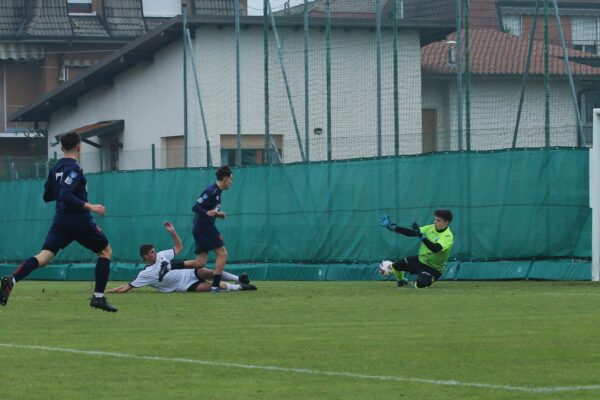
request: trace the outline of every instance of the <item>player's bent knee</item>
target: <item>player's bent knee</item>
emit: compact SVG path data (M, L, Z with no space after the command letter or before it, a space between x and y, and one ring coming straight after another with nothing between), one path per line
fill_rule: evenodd
M98 257L103 258L111 259L112 255L112 250L109 244L104 249L97 253L96 253Z
M223 247L219 249L218 249L216 253L217 253L217 257L224 259L227 259L228 254L226 249Z

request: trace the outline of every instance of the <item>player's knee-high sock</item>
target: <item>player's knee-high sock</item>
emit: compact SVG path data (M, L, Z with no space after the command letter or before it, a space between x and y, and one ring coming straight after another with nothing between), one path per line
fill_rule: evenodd
M395 276L397 280L401 281L405 279L404 271L400 270L401 266L402 265L398 262L392 264L392 272Z
M39 261L34 257L30 257L21 264L13 274L13 279L17 282L23 279L29 275L33 271L39 267Z
M219 288L222 276L221 274L214 274L212 283L212 287L215 288Z
M236 283L239 279L239 276L223 271L222 274L222 279L225 280L232 281L236 281Z
M185 264L183 260L176 260L174 259L170 261L171 270L182 269L186 268L185 267Z
M95 294L99 294L104 293L108 280L110 271L110 259L102 257L98 257L95 269L95 291L94 289Z

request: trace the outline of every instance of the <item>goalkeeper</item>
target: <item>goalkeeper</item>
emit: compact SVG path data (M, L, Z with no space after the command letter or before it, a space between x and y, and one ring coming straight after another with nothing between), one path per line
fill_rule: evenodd
M436 210L434 213L434 223L420 227L415 221L410 228L406 228L400 227L393 223L387 215L380 216L380 225L392 231L408 236L418 237L421 242L417 256L407 257L392 264L394 273L398 279L397 286L405 286L408 282L404 276L404 271L418 276L415 285L416 288L423 288L431 286L434 281L439 279L443 273L453 245L454 240L449 225L452 220L452 214L450 210Z

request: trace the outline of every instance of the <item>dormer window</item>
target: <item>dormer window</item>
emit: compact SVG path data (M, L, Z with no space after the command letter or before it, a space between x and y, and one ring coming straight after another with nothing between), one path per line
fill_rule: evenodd
M69 15L95 15L93 8L92 0L67 0L67 7Z
M519 15L504 15L503 18L503 30L508 33L517 36L522 36L522 17Z

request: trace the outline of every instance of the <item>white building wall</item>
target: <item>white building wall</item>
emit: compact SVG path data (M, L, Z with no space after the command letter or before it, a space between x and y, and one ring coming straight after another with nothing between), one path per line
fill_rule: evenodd
M154 62L141 62L137 65L116 76L112 86L101 86L77 99L77 107L63 107L51 115L49 127L49 143L56 142L55 136L81 126L107 120L125 120L125 127L118 140L124 145L119 155L119 170L151 168L151 145L155 144L157 148L162 146L162 137L183 135L182 51L180 42L175 42L154 54ZM87 172L100 171L100 150L83 143L81 164ZM162 167L161 162L164 158L157 153L156 162L158 168ZM48 149L51 157L55 151L60 150L59 145ZM99 143L98 137L92 137L92 141Z
M369 30L341 30L333 29L331 42L332 142L332 158L337 159L376 156L377 151L376 45L374 32ZM202 99L211 143L218 143L220 134L233 134L237 132L236 107L235 44L233 28L219 29L207 26L196 30L195 47L199 63ZM418 152L421 147L421 101L419 36L417 30L400 33L398 54L399 64L400 132L402 140L409 144L402 149L408 153ZM264 134L264 56L262 27L244 29L240 45L242 134ZM311 160L327 160L327 138L326 59L325 33L320 29L310 31L309 76L309 151ZM269 37L269 75L270 133L284 136L283 155L285 162L301 161L299 146L274 37ZM303 30L280 28L278 32L283 51L283 59L302 148L306 148L305 122ZM382 142L383 154L393 154L394 147L393 75L392 38L388 31L382 43ZM197 118L196 129L203 136L202 127ZM315 127L324 131L320 137L314 134Z
M115 77L113 85L100 87L77 99L77 107L64 107L52 114L49 130L50 143L55 141L54 137L71 129L105 120L125 119L125 127L120 139L123 147L119 155L119 169L138 169L151 168L151 145L155 144L158 149L165 147L164 137L183 136L183 71L181 42L177 41L156 53L152 63L143 62ZM331 42L332 114L332 157L336 159L377 156L376 49L374 31L366 29L345 30L333 29ZM237 133L235 35L232 27L203 26L195 31L194 44L199 75L199 85L214 165L220 165L220 135ZM421 84L419 34L415 29L399 34L399 80L400 150L404 154L421 152ZM242 30L240 50L241 80L241 134L263 135L265 131L264 104L264 59L262 26ZM310 160L327 160L326 125L326 87L325 32L314 28L310 33L309 75L309 126ZM283 135L283 162L301 161L301 157L274 38L271 34L269 62L270 130L272 134ZM305 150L303 31L281 27L279 34L284 52L283 56L302 147ZM394 153L393 61L392 35L384 32L381 56L382 86L382 154L387 155ZM188 152L189 166L206 166L206 145L195 83L189 61L188 66ZM100 171L100 150L83 144L82 164L88 172ZM156 168L166 167L164 151L157 151ZM314 135L314 128L323 128L323 135ZM50 147L49 153L56 151L60 147Z
M503 77L499 78L473 77L471 87L471 149L476 150L511 148L517 115L521 86L521 77ZM550 109L550 146L577 146L577 139L576 119L569 85L565 78L554 78L551 82ZM526 94L522 111L517 143L517 147L540 147L545 145L545 98L543 80L536 77L530 79L526 89ZM429 77L424 80L424 104L440 104L441 112L448 114L447 125L438 130L439 134L447 136L438 140L447 142L449 147L438 150L459 150L459 139L457 133L456 85L453 79L447 80L447 107L439 100L440 92L438 81ZM463 119L463 130L462 149L466 149L466 115Z
M450 148L450 114L452 110L449 109L448 86L448 81L441 76L436 78L427 78L423 80L422 99L422 109L432 109L437 111L436 132L436 150L440 151L444 151Z

